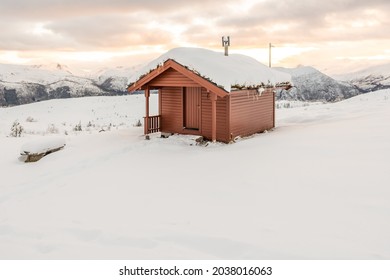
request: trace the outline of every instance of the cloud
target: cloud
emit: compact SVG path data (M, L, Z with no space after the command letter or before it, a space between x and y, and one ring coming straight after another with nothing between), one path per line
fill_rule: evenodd
M222 35L230 35L233 49L265 48L270 41L280 46L295 45L303 49L341 42L355 46L361 41L387 41L390 22L387 13L390 8L390 2L386 0L330 0L326 1L306 0L297 1L293 0L222 0L210 1L206 0L190 1L169 0L165 1L157 0L39 0L2 0L0 24L0 51L46 52L57 51L80 52L125 52L157 48L163 51L176 46L199 46L217 49L221 47L220 39Z
M47 36L49 42L57 40L59 45L64 44L68 47L90 47L102 48L119 46L123 47L149 44L169 45L169 41L174 41L174 32L155 25L155 32L149 28L149 22L155 21L163 26L182 27L180 42L209 46L219 45L219 36L229 33L238 45L255 46L261 40L269 41L288 42L294 41L307 42L318 40L347 40L355 38L360 40L364 37L385 37L386 30L382 25L388 25L387 15L379 15L374 12L386 11L390 6L389 1L379 0L366 1L358 0L331 0L320 2L314 0L244 1L212 1L200 0L192 2L173 0L162 1L152 0L135 1L123 0L83 0L37 0L33 1L11 0L2 0L2 11L5 16L0 20L5 23L16 22L30 26L45 23L45 28L53 32ZM26 35L28 28L24 29L11 27L14 35L10 36L3 28L0 32L1 37L12 38L10 46L15 48L25 45L37 46L33 34ZM247 7L244 11L236 10L246 3Z
M311 42L327 40L360 40L363 38L370 38L378 36L382 39L389 28L383 28L389 25L388 17L384 11L390 10L390 2L382 0L365 1L357 0L351 0L341 1L333 0L318 2L319 1L307 0L298 1L292 0L281 0L279 1L263 1L252 6L248 12L243 14L238 14L220 19L216 24L217 28L223 28L228 29L237 36L243 39L248 38L249 43L254 37L283 42ZM378 32L378 27L383 32Z
M213 8L219 3L224 3L224 0L216 0L211 2L207 0L199 0L191 2L175 0L94 0L34 0L30 1L20 0L2 0L1 8L3 14L9 14L21 16L30 19L51 19L67 17L109 14L128 14L147 11L148 12L156 14L182 10L183 9L196 9L208 7Z
M41 47L41 49L62 48L68 49L79 48L83 49L120 48L149 45L171 45L174 40L175 27L189 25L194 12L201 11L203 7L208 7L212 10L212 6L224 1L213 1L211 5L207 0L199 0L188 6L189 2L173 0L164 1L148 0L139 1L117 0L106 1L100 0L66 0L37 0L31 1L11 0L2 0L0 25L9 27L0 29L0 37L4 39L0 45L0 49L16 50L35 49ZM45 35L33 32L36 25L48 31ZM157 22L152 29L150 22Z
M75 18L71 20L62 20L50 23L46 27L54 33L67 38L72 41L77 42L80 46L85 46L96 49L111 49L123 48L146 45L165 44L170 42L172 35L168 32L156 32L148 27L149 20L146 18L140 18L132 16L114 15L99 15L99 16Z

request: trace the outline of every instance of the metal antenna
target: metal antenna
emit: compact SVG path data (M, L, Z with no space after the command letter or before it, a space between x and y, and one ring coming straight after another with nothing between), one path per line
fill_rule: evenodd
M222 45L225 49L225 56L228 56L228 48L230 45L230 36L222 36Z

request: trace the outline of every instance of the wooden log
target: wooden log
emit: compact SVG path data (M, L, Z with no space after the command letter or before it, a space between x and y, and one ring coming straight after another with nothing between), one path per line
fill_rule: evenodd
M38 161L45 156L54 152L56 152L64 148L65 144L64 146L49 150L43 153L29 153L27 152L22 155L26 155L27 157L25 161L26 162L34 162Z
M43 137L34 140L30 142L24 144L21 148L20 154L25 157L25 162L35 162L39 160L43 157L54 152L56 152L64 148L66 144L65 143L65 139L61 137Z

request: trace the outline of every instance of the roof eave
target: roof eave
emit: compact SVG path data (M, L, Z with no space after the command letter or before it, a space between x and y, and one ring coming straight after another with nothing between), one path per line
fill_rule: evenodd
M215 84L191 70L179 63L172 59L168 59L161 65L160 65L155 69L146 74L133 83L129 85L127 89L129 92L133 92L142 88L142 87L167 70L171 68L179 72L188 78L192 80L208 90L209 91L213 92L219 96L223 97L229 94L229 92Z

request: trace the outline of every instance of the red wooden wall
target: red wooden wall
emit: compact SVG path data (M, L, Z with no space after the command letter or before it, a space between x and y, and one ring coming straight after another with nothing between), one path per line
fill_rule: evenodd
M173 69L168 69L147 84L151 87L160 88L159 94L161 121L161 132L201 135L208 139L212 139L211 125L212 125L210 93L204 88L181 73ZM237 136L245 136L264 131L274 127L274 96L273 89L266 89L260 96L256 90L251 90L233 91L224 98L218 97L216 105L217 141L229 142ZM189 115L189 109L185 106L196 106L200 101L198 113L193 112ZM189 128L199 126L199 130L189 129L185 129L185 125ZM183 95L188 91L187 101ZM199 99L197 97L198 93L201 95Z
M228 142L230 141L229 135L228 110L229 101L228 96L224 98L218 98L217 101L217 126L216 124L217 130L217 141ZM211 139L212 135L211 128L212 123L211 122L211 105L210 94L207 93L205 89L203 89L202 94L202 135L208 139Z
M232 138L239 136L246 136L263 131L268 130L274 127L274 97L273 88L267 89L259 96L256 90L247 90L232 92L230 96L231 100L230 109L230 127Z

